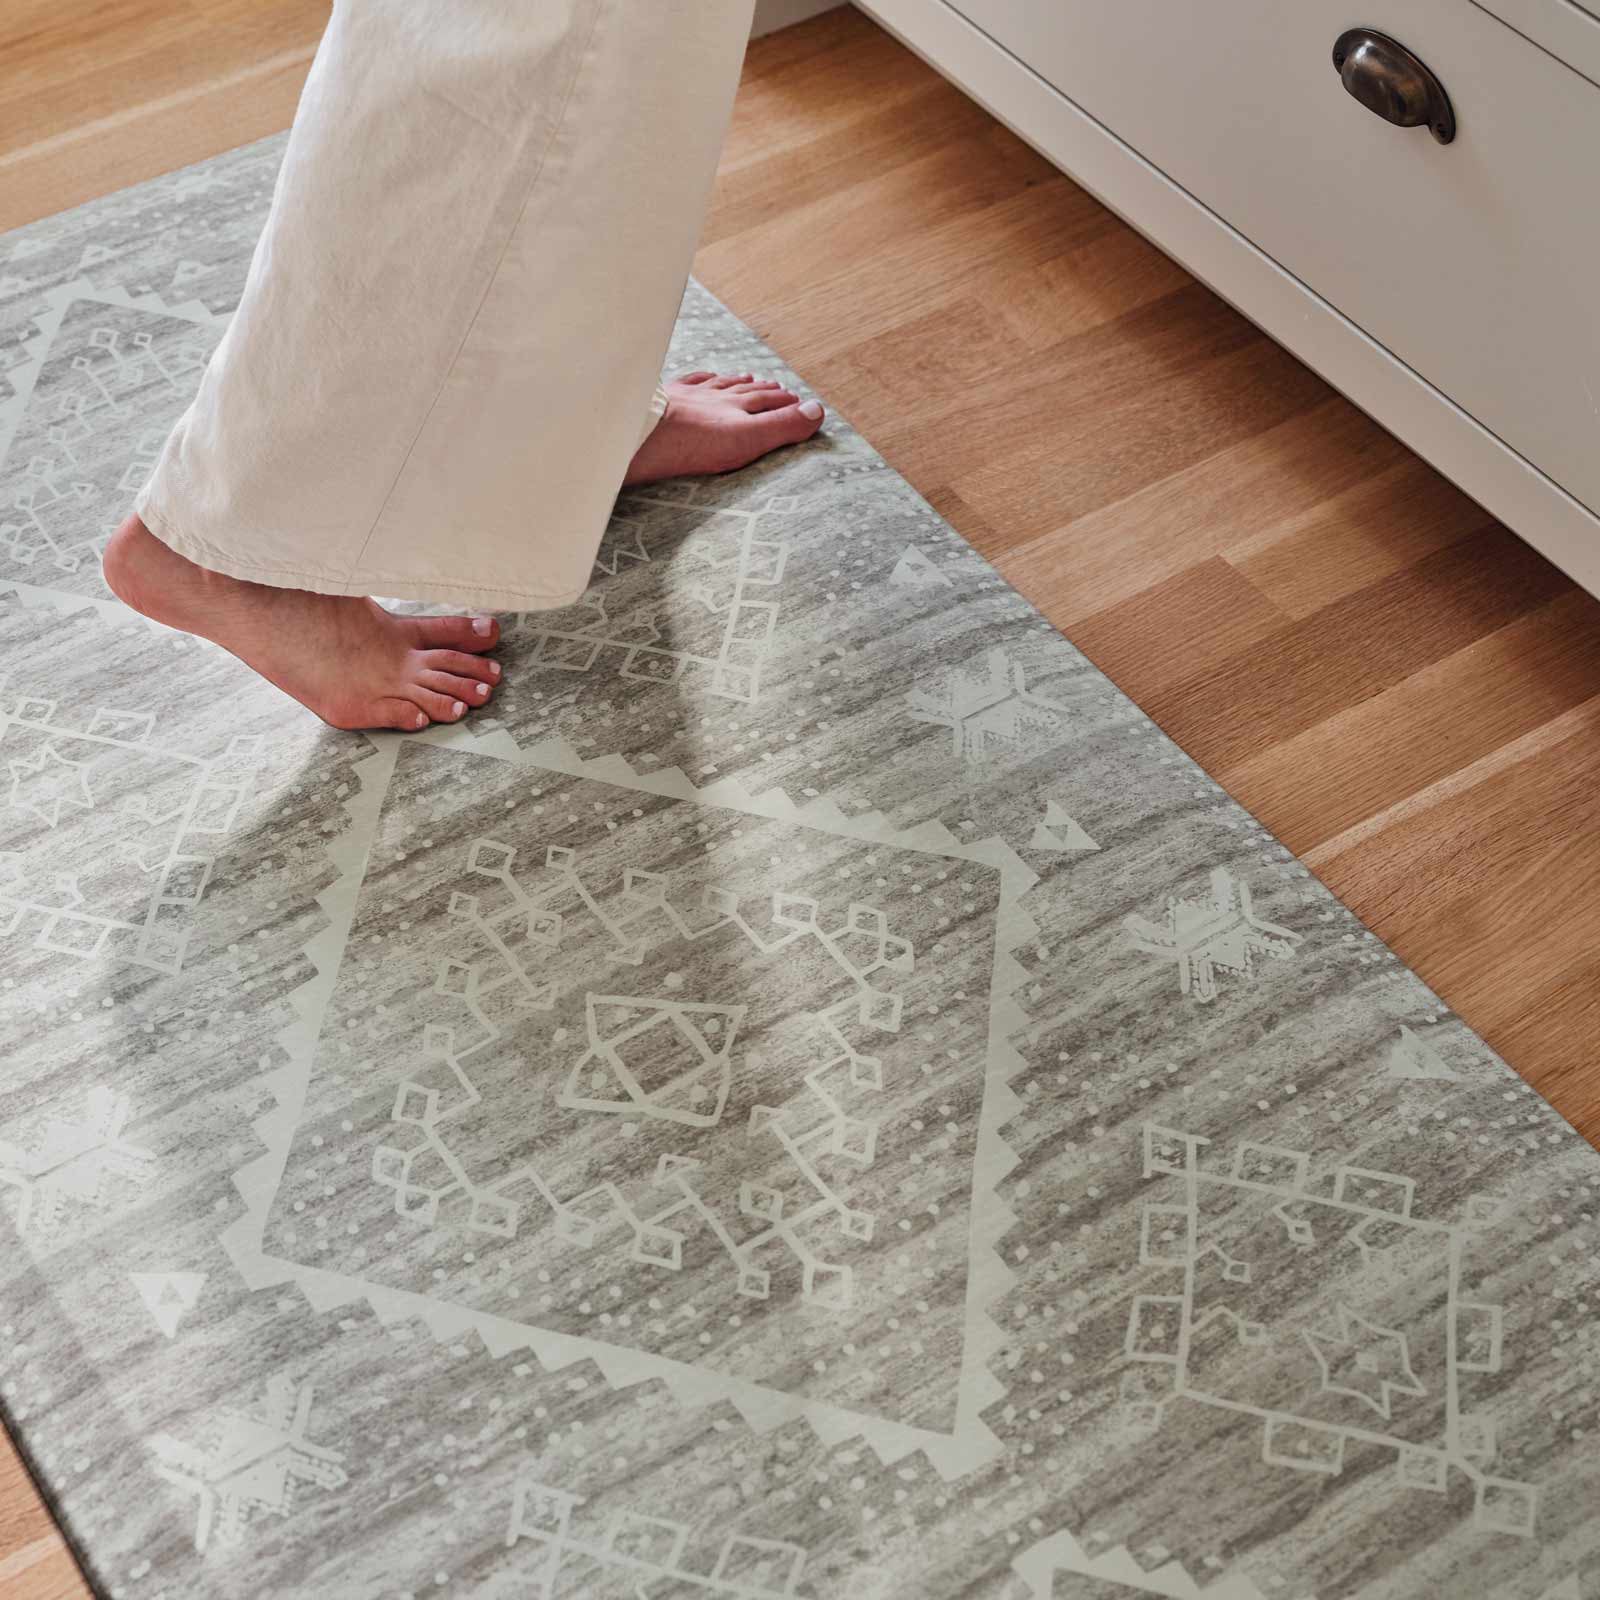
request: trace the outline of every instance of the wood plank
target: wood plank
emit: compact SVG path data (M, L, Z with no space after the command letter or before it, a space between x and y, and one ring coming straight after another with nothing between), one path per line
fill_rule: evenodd
M1600 696L1432 787L1398 802L1388 813L1306 854L1305 859L1432 986L1592 1141L1600 1141L1600 1074L1594 1062L1596 907L1600 897Z
M91 1593L10 1441L0 1431L0 1600L88 1600Z
M1362 702L1575 587L1527 545L1496 524L1458 540L1404 570L1341 599L1310 617L1289 622L1277 635L1212 671L1158 691L1144 705L1149 715L1212 772L1228 771L1264 748L1291 739L1323 719Z
M988 286L997 313L1012 335L1033 351L1046 351L1065 340L1112 323L1188 285L1192 281L1180 266L1131 229L1119 226L1087 240L1084 244L1035 267L997 273Z
M257 68L262 58L292 46L313 45L327 22L327 0L262 0L253 8L211 5L202 0L172 6L161 0L105 0L91 8L64 5L25 40L12 40L4 53L7 87L3 153L72 133L103 115L106 107L145 106Z
M1047 260L1108 228L1109 212L1062 177L1033 184L1020 184L1010 197L931 229L919 225L925 206L939 206L938 196L920 186L894 197L885 183L869 254L842 266L836 265L828 201L807 208L809 222L796 231L804 246L803 271L764 255L763 240L720 240L699 252L696 275L724 300L740 299L742 316L764 339L779 325L791 332L783 353L791 365L804 365L821 389L827 386L827 362L862 340L925 315L930 283L942 294L960 286L968 293L982 286L985 275Z
M1375 470L1404 458L1403 447L1342 398L1332 397L1204 457L1190 466L1134 488L1124 496L1011 545L998 563L1003 573L1064 629L1183 571L1190 564L1255 544L1268 545L1298 517L1312 514L1368 463Z
M997 140L991 127L950 139L918 159L890 167L812 203L749 226L738 234L740 249L726 252L718 242L702 246L700 262L722 260L719 293L757 297L769 304L805 298L829 272L829 261L851 261L879 243L887 220L901 215L920 237L936 233L942 224L984 213L1039 181L1044 172L1042 160L1027 152L1023 159L1009 141ZM826 228L830 247L825 255L815 246L819 228ZM747 255L749 239L758 241L755 252Z
M110 111L76 129L0 156L0 230L7 230L282 130L290 123L315 47L310 42L286 47L221 79L180 89L158 100Z
M721 164L724 173L731 173L771 152L785 150L814 138L820 126L859 120L877 109L929 88L937 79L924 65L859 13L850 12L764 37L751 45Z
M1244 539L1229 546L1227 556L1252 583L1292 617L1306 617L1337 600L1413 564L1455 540L1489 525L1493 519L1429 466L1407 453L1387 467L1380 466L1351 486L1328 496L1289 523L1275 528L1269 538Z
M1599 952L1529 985L1518 1006L1489 1023L1490 1041L1509 1062L1539 1062L1537 1080L1524 1074L1569 1122L1593 1139L1600 1124L1600 1075L1595 1072L1592 1040L1600 1036L1600 956ZM1581 1043L1586 1033L1590 1044Z
M839 363L853 378L870 377L872 402L856 412L884 454L917 477L939 476L964 490L968 502L1004 506L1018 542L1030 536L1038 519L1058 523L1063 506L1102 497L1104 474L1126 475L1160 446L1152 430L1135 453L1123 437L1129 406L1181 415L1190 387L1203 371L1208 397L1216 397L1236 363L1238 384L1262 408L1280 406L1280 397L1262 387L1268 366L1300 379L1286 356L1200 286L1191 285L1024 360L1025 349L997 314L990 339L1002 364L952 388L926 384L919 373L927 353L955 341L938 336L937 320L952 303L948 298L887 330L860 339ZM960 286L962 304L992 305L982 289ZM1006 404L996 405L995 387L1003 387ZM1017 415L1029 416L1029 426L1018 432ZM1305 384L1306 392L1320 398L1326 390ZM973 364L982 360L983 347L968 353Z
M914 94L885 103L874 97L869 112L820 122L805 141L785 144L761 158L724 171L701 233L703 247L791 214L798 205L819 203L965 138L992 133L992 123L973 101L942 80L919 86Z
M1232 766L1213 770L1213 776L1258 814L1271 815L1279 838L1297 853L1309 851L1385 808L1396 792L1415 794L1543 727L1600 692L1600 600L1574 589L1401 679L1389 689L1342 710ZM1441 715L1441 708L1472 705L1472 718Z
M1073 643L1140 705L1173 683L1214 671L1281 633L1288 617L1226 561L1212 557L1118 605L1083 619L1073 629Z
M1196 285L1164 298L1043 358L1056 363L1073 356L1037 391L1026 385L1041 421L1006 447L999 445L986 462L952 480L964 495L1009 530L1008 544L1034 539L1049 528L1126 497L1154 478L1170 476L1291 416L1318 406L1330 396L1324 382ZM1103 380L1086 376L1088 349L1130 337L1136 342L1125 360L1103 362ZM1202 317L1193 304L1197 294L1212 302L1213 315Z

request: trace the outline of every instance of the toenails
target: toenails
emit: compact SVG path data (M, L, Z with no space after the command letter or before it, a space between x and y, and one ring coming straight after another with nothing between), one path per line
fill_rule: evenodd
M624 477L624 486L636 487L669 478L715 474L736 470L775 449L804 442L817 434L825 415L822 406L816 400L804 399L774 379L757 379L751 373L717 375L696 371L667 385L668 408L637 449Z
M416 669L411 675L413 684L419 693L408 696L436 717L446 714L454 701L481 705L493 692L491 685L483 680L481 663L475 658L433 653L414 660ZM472 671L448 670L435 664L442 660L454 667L463 661L471 664ZM427 697L428 693L437 697L437 703L431 702Z

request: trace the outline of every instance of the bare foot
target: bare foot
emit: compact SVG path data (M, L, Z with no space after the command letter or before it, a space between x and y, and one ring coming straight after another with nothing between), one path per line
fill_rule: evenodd
M502 668L482 654L496 645L499 630L493 617L401 617L386 611L369 598L332 596L238 580L197 566L156 538L136 515L130 515L109 539L102 565L108 586L128 605L163 624L207 638L222 646L330 724L339 728L417 730L432 722L454 722L489 699Z
M803 401L772 380L755 380L751 374L724 375L697 370L667 384L667 411L634 455L623 483L632 487L672 477L711 474L735 470L778 447L808 439L820 429L824 409L814 400Z

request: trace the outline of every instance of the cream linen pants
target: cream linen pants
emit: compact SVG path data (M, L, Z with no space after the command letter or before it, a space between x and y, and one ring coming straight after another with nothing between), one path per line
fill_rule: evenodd
M657 383L708 199L750 28L754 0L337 0L301 100L239 308L134 506L150 530L182 555L212 570L277 586L515 610L560 606L581 596L627 463L665 404Z

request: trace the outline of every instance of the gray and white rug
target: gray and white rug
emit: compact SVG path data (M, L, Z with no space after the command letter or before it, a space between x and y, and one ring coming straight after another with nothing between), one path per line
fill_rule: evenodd
M820 441L721 482L667 486L623 500L583 604L508 621L507 683L488 716L414 739L329 732L217 650L145 624L107 598L95 559L235 304L276 170L274 139L0 239L0 1237L0 1403L98 1589L109 1597L809 1597L1600 1600L1600 1157L835 418ZM783 370L732 315L692 287L673 364Z

